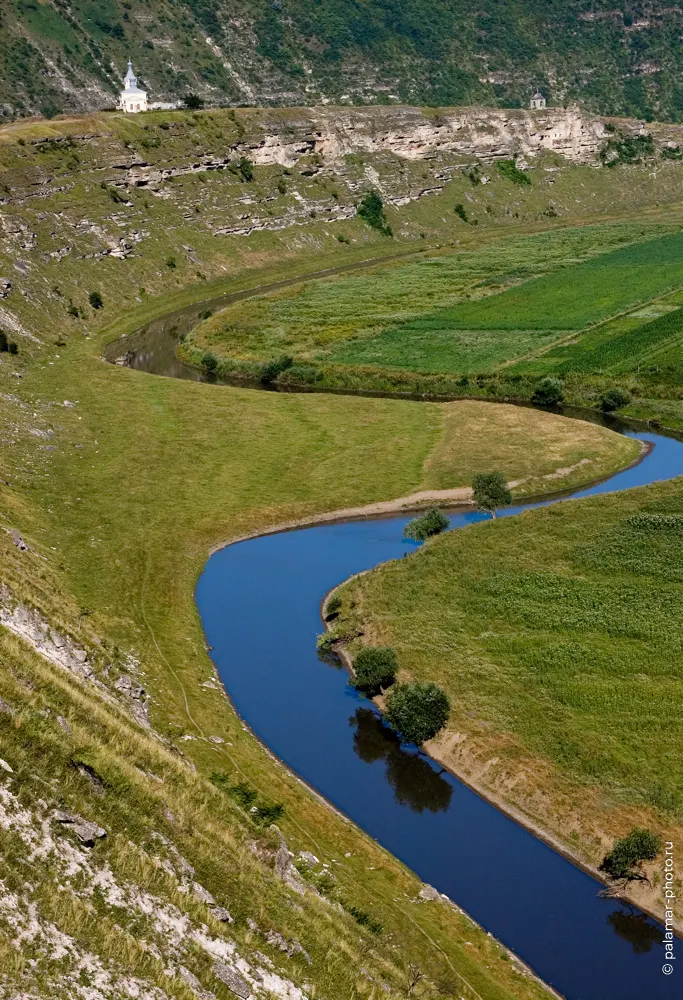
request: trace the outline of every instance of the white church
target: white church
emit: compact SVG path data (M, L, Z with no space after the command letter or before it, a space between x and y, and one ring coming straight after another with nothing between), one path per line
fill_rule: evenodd
M118 109L128 113L137 113L152 110L174 110L181 106L181 102L149 102L147 92L137 87L137 79L132 68L132 61L129 59L127 72L124 81L124 88L119 95Z
M127 73L124 79L124 89L120 92L119 101L119 108L125 112L132 113L144 112L148 110L148 101L147 92L137 87L137 79L133 72L131 59L129 60Z

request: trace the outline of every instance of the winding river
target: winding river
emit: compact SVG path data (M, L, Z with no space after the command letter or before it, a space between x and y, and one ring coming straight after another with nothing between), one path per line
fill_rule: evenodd
M211 556L198 583L195 595L213 660L239 715L279 758L423 879L455 901L487 930L518 954L538 975L569 1000L679 1000L683 994L679 974L663 975L663 928L637 908L598 895L602 885L413 747L401 746L371 703L349 685L346 671L334 657L317 655L314 638L322 631L320 607L323 596L347 577L409 552L415 547L401 538L407 515L329 523L261 536L227 546ZM653 447L640 463L593 487L573 493L574 498L630 488L683 474L683 443L664 435L622 429ZM126 360L132 367L178 377L167 325L147 332ZM451 512L451 530L475 524L484 516L470 509ZM539 502L508 509L502 516L512 516Z

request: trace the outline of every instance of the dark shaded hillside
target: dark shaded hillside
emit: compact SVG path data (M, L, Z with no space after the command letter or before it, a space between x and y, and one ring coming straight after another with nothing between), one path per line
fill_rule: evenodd
M130 54L155 100L171 100L196 91L210 104L314 104L322 101L368 103L397 101L433 105L481 103L512 107L526 105L531 90L541 86L553 104L577 100L599 113L665 120L683 120L682 9L657 3L616 5L606 0L327 0L134 0L0 0L0 115L53 114L111 105Z

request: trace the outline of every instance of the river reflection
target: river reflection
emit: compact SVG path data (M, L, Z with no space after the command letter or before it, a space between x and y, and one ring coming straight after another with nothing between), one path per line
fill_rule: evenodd
M650 952L654 945L662 945L662 928L645 914L634 909L618 910L609 914L608 920L617 935L630 943L635 954L644 954Z
M408 806L413 812L420 813L427 811L434 813L445 811L449 808L454 788L437 771L432 763L416 753L404 749L395 733L370 708L358 708L349 721L354 730L354 750L365 763L374 763L381 760L386 760L386 778L393 791L395 799L400 805Z

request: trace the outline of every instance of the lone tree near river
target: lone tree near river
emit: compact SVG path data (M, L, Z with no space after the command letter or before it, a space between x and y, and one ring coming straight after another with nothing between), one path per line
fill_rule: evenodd
M624 837L616 840L611 851L606 854L598 870L605 873L611 882L620 883L624 886L632 881L649 881L646 874L642 870L642 866L645 861L651 861L655 859L662 848L662 839L645 828L634 828Z
M450 710L450 702L445 692L433 682L398 684L391 691L387 698L385 714L386 719L403 740L420 745L432 738L446 725Z
M495 518L497 509L509 506L512 502L512 495L507 485L506 479L503 473L499 471L477 474L472 481L473 497L475 504L482 510L489 512Z

